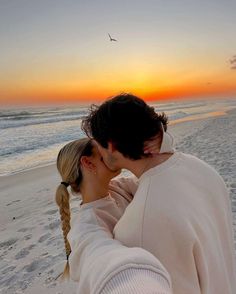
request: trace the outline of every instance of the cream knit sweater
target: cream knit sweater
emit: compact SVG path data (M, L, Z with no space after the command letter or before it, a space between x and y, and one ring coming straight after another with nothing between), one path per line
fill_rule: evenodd
M130 247L137 246L145 249L157 257L166 268L172 280L174 294L236 294L235 256L234 249L231 206L228 192L222 179L216 171L204 162L191 155L175 152L168 160L144 173L139 180L139 187L133 199L114 229L115 237L125 245Z
M70 258L71 274L74 280L79 281L80 293L134 293L122 291L115 292L115 288L119 290L127 279L133 284L137 286L136 282L146 281L144 272L141 273L142 279L132 266L134 259L140 265L144 265L148 272L148 279L152 280L151 285L160 279L159 287L164 287L163 293L170 290L170 281L166 271L159 262L163 264L171 276L174 294L236 294L235 258L233 243L232 218L229 196L223 181L216 171L200 160L192 156L177 152L165 162L145 172L139 180L139 187L132 201L132 195L136 192L137 182L132 178L113 180L110 186L110 196L92 203L82 205L79 215L73 223L69 238L72 245L72 253ZM116 272L115 268L122 268L123 264L127 266L128 272L124 271ZM142 247L140 248L125 248L119 241L129 247ZM156 273L155 278L151 279L151 271ZM112 239L112 232L114 232L116 241ZM147 251L154 254L148 257ZM147 250L138 252L142 248ZM159 258L154 260L153 256ZM107 276L111 277L110 281ZM146 268L149 264L150 268ZM96 292L98 288L100 292Z
M71 230L68 237L72 250L69 260L70 266L70 275L72 279L78 283L77 294L129 294L172 294L170 277L165 269L162 265L153 255L141 248L129 248L124 246L118 241L113 239L111 232L124 210L128 203L127 199L130 195L123 192L123 198L119 193L120 189L119 187L120 183L113 183L110 195L102 199L86 204L82 205L78 215L75 216L72 222Z

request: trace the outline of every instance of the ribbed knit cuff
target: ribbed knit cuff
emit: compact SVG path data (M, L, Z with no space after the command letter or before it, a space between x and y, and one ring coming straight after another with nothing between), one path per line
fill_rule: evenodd
M103 289L99 294L172 294L168 281L164 277L157 273L147 269L138 269L130 268L125 270L124 270L119 273L112 278L108 282Z

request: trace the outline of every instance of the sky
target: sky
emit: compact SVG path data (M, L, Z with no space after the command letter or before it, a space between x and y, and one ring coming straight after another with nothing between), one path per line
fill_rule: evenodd
M124 0L54 0L0 0L0 104L55 103L66 101L75 102L98 101L121 92L131 92L147 100L215 98L236 98L236 40L235 36L236 20L235 14L236 8L236 0ZM110 42L108 34L118 40Z

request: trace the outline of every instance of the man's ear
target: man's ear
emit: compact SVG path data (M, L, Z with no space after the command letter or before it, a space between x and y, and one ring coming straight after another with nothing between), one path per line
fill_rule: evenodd
M80 162L83 167L89 169L87 170L93 171L97 168L96 167L92 161L91 161L90 157L86 156L83 156L80 158Z

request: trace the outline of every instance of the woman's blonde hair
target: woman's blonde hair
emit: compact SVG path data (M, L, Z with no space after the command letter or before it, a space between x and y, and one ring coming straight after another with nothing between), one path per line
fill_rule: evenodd
M62 228L65 246L67 262L64 271L62 275L62 279L69 277L69 264L68 260L71 252L71 248L67 236L70 230L70 202L69 204L70 196L67 188L70 184L72 192L77 193L79 192L79 187L81 183L82 179L82 175L80 167L80 160L83 155L87 155L88 156L92 155L92 148L91 139L85 138L79 140L73 141L65 145L59 152L57 159L57 168L60 174L62 179L62 183L57 187L55 198L56 202L59 207Z

